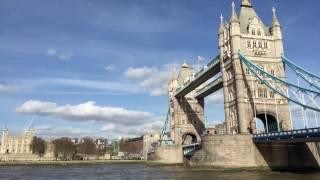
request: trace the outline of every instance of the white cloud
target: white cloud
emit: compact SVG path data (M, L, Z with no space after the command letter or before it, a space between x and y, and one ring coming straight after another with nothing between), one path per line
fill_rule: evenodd
M35 93L39 94L40 93L44 94L48 93L59 94L88 94L86 93L95 94L108 94L112 93L112 94L135 93L143 93L142 89L138 87L134 84L129 82L122 82L102 81L92 80L80 79L58 78L38 78L40 79L20 80L14 80L15 83L19 84L19 89L23 89L22 93ZM68 89L71 88L71 90Z
M167 93L167 85L171 75L172 75L172 71L176 65L177 64L173 63L171 64L167 64L162 66L161 68L153 67L130 68L125 72L125 76L130 79L139 80L139 82L140 86L149 91L150 95L153 96L157 96L166 95Z
M91 101L84 103L76 105L65 105L59 106L58 104L51 102L39 101L33 100L29 100L20 106L16 108L16 112L20 114L29 114L59 118L66 120L75 121L93 121L107 123L111 123L125 125L139 125L143 124L153 117L152 113L140 111L129 110L122 108L117 107L101 106L97 106L96 103Z
M56 50L57 49L49 48L51 49L47 49L46 54L49 56L54 57L61 60L70 60L73 56L73 54L71 53L61 53Z
M17 89L17 87L9 85L1 84L0 82L0 93L11 93L16 91Z
M224 99L223 90L220 90L210 95L205 99L206 101L206 103L211 104L222 104L224 103Z
M48 137L52 138L55 137L79 137L90 136L94 135L94 132L88 130L84 130L79 128L71 127L57 127L49 125L38 125L40 126L35 126L34 128L37 136Z
M113 72L117 70L117 67L113 64L111 64L107 66L104 68L107 72Z
M129 125L125 126L120 124L106 124L100 128L101 131L106 133L111 136L115 137L119 136L132 137L141 135L146 134L152 132L160 132L163 126L164 122L164 117L158 117L160 118L155 118L149 122L141 125Z
M132 79L143 79L147 77L153 75L151 74L155 73L156 69L155 68L151 68L147 67L143 66L145 67L138 68L134 68L130 67L125 73L125 76Z

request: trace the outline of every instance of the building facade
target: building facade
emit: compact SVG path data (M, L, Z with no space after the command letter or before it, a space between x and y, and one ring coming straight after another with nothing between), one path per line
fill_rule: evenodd
M239 16L237 15L234 2L232 4L232 14L229 22L225 22L221 15L221 23L219 31L219 42L221 71L223 80L224 102L226 129L226 134L247 134L256 132L256 121L261 120L268 132L277 131L279 129L286 130L291 128L290 114L287 100L269 90L265 85L260 83L252 73L240 60L238 52L240 52L250 59L253 63L269 73L281 79L285 79L285 72L281 57L284 53L283 44L283 40L280 23L277 17L275 8L273 8L273 17L270 27L266 26L255 11L250 0L243 0ZM286 86L282 89L286 92Z
M3 130L2 134L1 143L0 154L32 154L32 149L31 151L30 145L34 136L35 136L35 132L33 128L29 128L24 134L20 135L9 135L9 131L7 127Z

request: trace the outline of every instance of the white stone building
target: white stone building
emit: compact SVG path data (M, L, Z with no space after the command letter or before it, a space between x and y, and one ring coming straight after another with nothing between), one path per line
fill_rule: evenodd
M0 154L32 154L32 149L31 151L30 145L35 134L35 132L33 128L29 128L24 134L20 135L9 135L9 131L7 127L3 130L2 134L1 143Z

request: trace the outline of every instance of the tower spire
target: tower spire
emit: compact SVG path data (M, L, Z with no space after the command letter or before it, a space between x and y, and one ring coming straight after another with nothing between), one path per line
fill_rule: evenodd
M251 0L242 0L242 2L241 6L244 7L242 6L247 7L252 7Z
M219 32L222 33L223 33L224 27L224 18L222 14L221 14L220 18L221 24L220 22L220 27Z
M230 21L233 22L238 22L238 17L236 13L235 7L235 3L236 2L232 1L232 13Z
M272 9L273 14L272 25L274 27L280 27L280 23L277 17L276 13L276 9L274 6Z

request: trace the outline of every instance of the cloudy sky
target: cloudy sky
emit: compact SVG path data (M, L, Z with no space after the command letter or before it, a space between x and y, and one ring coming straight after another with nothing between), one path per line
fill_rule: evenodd
M39 135L44 136L102 136L110 138L121 136L134 136L162 128L167 109L166 85L172 68L184 62L195 65L199 56L207 62L217 55L217 35L220 13L228 19L231 12L231 1L206 0L99 0L0 0L0 125L1 129L7 123L11 132L22 132L32 119ZM271 23L271 9L275 4L284 31L286 55L299 64L316 73L319 69L318 52L320 48L316 43L320 41L320 22L314 19L319 16L319 0L311 0L298 4L300 1L285 0L253 1L256 10L267 25ZM224 120L221 92L207 99L206 116L208 125Z

